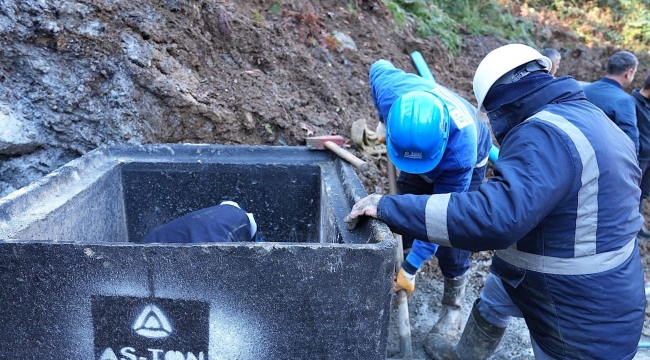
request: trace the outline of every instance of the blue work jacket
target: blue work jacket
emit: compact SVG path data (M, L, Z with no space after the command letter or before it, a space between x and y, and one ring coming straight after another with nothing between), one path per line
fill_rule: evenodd
M440 163L431 171L421 175L429 182L434 184L432 193L436 194L468 191L473 183L475 188L483 182L489 154L492 144L491 133L486 123L479 121L476 117L476 108L464 99L452 91L436 83L414 74L404 72L385 60L379 60L372 65L369 74L373 100L381 122L385 121L392 105L398 97L412 91L428 91L440 97L448 108L451 119L449 140ZM430 258L437 250L436 244L416 240L406 261L415 268L420 268L424 261Z
M252 241L255 234L251 234L251 225L249 217L245 211L234 206L224 204L201 209L191 212L173 220L161 226L153 231L140 241L143 243L201 243L224 242L239 242Z
M639 152L639 132L637 127L637 123L634 100L630 95L625 92L620 84L614 80L607 78L601 78L600 80L584 86L584 91L588 100L599 108L622 130L627 134L634 144L637 155Z
M522 312L532 336L543 351L554 358L589 359L631 359L636 352L643 325L645 305L644 279L636 237L643 221L639 208L640 190L638 186L641 174L634 149L627 136L597 108L587 100L578 83L568 76L548 82L489 114L493 130L501 146L493 177L474 192L419 196L410 195L382 197L378 204L378 218L388 224L393 231L470 251L495 250L491 271L501 279L509 296Z
M650 161L650 99L646 98L640 94L639 89L634 89L632 95L635 101L637 122L637 126L639 133L639 161Z
M440 97L445 103L452 119L450 126L450 136L444 154L438 166L429 172L423 175L428 179L435 182L440 193L466 191L470 184L473 168L478 164L486 162L492 144L490 131L486 123L480 122L476 117L476 108L460 96L443 86L414 74L407 73L397 68L387 60L379 60L372 65L370 71L370 81L373 99L380 121L384 122L387 117L392 105L398 97L412 91L428 91Z

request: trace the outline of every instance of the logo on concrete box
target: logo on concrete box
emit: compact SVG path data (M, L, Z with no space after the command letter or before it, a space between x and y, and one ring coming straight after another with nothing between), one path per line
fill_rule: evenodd
M209 304L205 302L173 299L122 297L94 296L91 300L94 336L95 360L207 360L209 329Z
M172 329L166 317L158 307L154 305L147 305L133 325L133 329L140 335L149 338L160 338L169 336L172 332Z

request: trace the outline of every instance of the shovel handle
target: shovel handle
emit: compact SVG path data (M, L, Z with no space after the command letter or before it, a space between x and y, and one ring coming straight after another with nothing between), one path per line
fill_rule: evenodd
M401 290L397 292L398 314L398 331L400 348L400 352L403 359L412 359L413 355L412 339L410 325L410 319L407 295L405 290ZM403 248L401 235L396 234L395 237L398 242L396 268L398 272L400 267L403 260Z
M401 290L397 292L398 314L398 331L400 347L400 352L402 356L402 359L413 359L413 351L410 324L408 302L407 295L405 290ZM388 160L389 194L394 195L398 193L397 184L397 171L389 157ZM395 274L399 273L404 258L402 236L398 234L394 234L397 244L395 258Z
M324 146L357 168L361 171L365 172L369 169L369 165L364 161L360 159L348 151L344 149L335 143L331 141L325 141Z

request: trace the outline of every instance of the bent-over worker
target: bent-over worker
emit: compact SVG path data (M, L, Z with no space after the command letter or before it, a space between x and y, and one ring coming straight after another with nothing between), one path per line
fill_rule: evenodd
M492 145L490 131L486 124L476 119L476 108L454 92L434 82L414 74L404 72L385 60L379 60L370 67L370 80L373 100L379 114L378 137L386 139L388 156L400 172L397 182L399 194L429 195L474 190L484 181L490 149ZM471 252L449 247L440 247L430 242L417 240L407 234L403 237L404 249L412 248L402 265L394 285L394 291L405 290L409 295L415 289L415 275L424 262L435 254L444 278L444 287L442 299L442 309L438 320L431 330L432 333L455 334L461 327L461 301L464 295Z
M257 229L257 225L253 215L242 209L235 201L223 201L218 205L190 212L161 226L142 239L140 243L199 243L222 242L238 242L255 241Z

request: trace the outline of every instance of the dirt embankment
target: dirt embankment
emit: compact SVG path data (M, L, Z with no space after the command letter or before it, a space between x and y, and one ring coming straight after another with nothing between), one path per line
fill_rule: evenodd
M102 0L45 2L5 0L0 13L0 115L11 130L0 132L0 196L21 187L94 148L118 143L193 142L242 144L301 145L307 135L339 134L349 136L351 122L365 117L372 127L376 120L369 92L367 69L377 59L386 58L409 71L414 71L408 54L416 49L424 55L439 82L472 101L471 80L476 65L487 52L504 42L496 38L466 36L462 54L454 59L436 38L416 39L403 31L400 36L386 9L377 1L338 1L288 2L262 1L228 2L207 0L106 2ZM552 44L563 53L563 62L559 74L571 74L586 82L596 79L603 73L603 63L614 49L589 49L574 42L560 43L571 39L558 30L549 30L540 34L551 32ZM365 183L373 192L377 183L385 185L384 179L374 179ZM647 73L647 67L638 69L640 74Z

